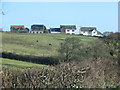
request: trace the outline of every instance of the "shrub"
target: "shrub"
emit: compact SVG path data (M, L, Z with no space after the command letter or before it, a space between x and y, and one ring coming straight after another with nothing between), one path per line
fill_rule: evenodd
M99 39L86 43L83 44L81 43L79 38L66 38L65 40L61 45L61 46L58 51L60 52L60 56L62 60L67 61L76 60L80 60L89 59L89 58L97 60L97 59L102 58L100 59L105 58L111 58L110 53L109 55L109 50L105 44L101 39Z
M120 56L119 58L120 54L120 33L114 33L109 36L103 38L103 42L104 41L106 45L109 50L110 55L113 56L113 57L118 59L119 66L120 64Z
M117 73L118 73L117 64L115 60L104 59L102 60L97 60L95 61L91 59L87 60L82 60L81 62L77 61L65 62L60 64L53 68L36 68L28 69L24 71L16 70L7 68L3 68L2 83L4 88L96 88L96 87L100 88L104 88L108 87L109 88L115 86L119 83L119 77Z
M75 62L71 62L67 63L62 63L54 68L50 69L42 68L36 68L30 69L23 71L18 71L13 69L3 68L4 73L2 78L3 80L3 87L8 88L70 88L81 87L81 82L82 82L84 78L83 77L87 75L86 70L87 70L89 69L82 70L82 68L80 68L79 64L78 64Z
M91 58L96 60L100 58L102 59L106 58L110 58L109 51L105 45L105 44L102 40L98 39L99 40L95 40L91 42L90 42L87 44L83 45L83 46L80 50L79 56L80 55L82 59L87 59Z

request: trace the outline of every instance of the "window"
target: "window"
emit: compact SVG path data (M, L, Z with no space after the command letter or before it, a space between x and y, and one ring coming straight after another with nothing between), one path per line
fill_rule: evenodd
M74 32L74 30L71 31Z
M68 33L70 30L67 30Z

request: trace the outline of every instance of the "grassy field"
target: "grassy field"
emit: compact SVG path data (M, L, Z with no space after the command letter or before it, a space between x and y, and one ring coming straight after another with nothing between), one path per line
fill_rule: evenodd
M23 33L24 34L18 33L2 33L2 51L7 52L11 52L16 54L25 55L41 56L55 56L59 53L57 51L61 42L63 42L65 38L70 37L75 37L80 38L82 43L86 43L93 40L98 39L94 37L79 36L77 35L73 35L57 34L29 34L25 33L27 34ZM53 44L51 45L48 44ZM38 39L38 43L37 41Z
M85 88L111 88L115 87L119 84L116 83L119 82L118 69L117 59L113 59L110 55L110 60L109 57L109 50L102 46L103 44L104 43L93 42L92 44L87 42L93 41L97 39L96 37L89 37L77 35L54 34L40 34L10 33L2 33L2 51L5 53L1 53L5 56L10 56L8 57L0 58L0 68L5 67L2 69L4 73L3 82L4 87L8 87L13 88L17 87L17 88L21 87L28 88L40 87L45 88L53 87L58 88L62 87L63 88L67 86L69 89L72 85L72 88L84 87ZM81 57L80 56L80 60L75 60L71 62L66 62L58 64L56 64L54 60L54 59L58 61L59 61L59 57L57 57L58 53L57 50L59 49L60 45L64 40L64 39L68 37L76 37L81 39L81 43L90 44L93 46L90 51L86 54L84 56L84 52L80 55L82 55L86 58L88 53L88 58L88 59L81 59ZM45 67L41 69L35 69L32 67ZM49 62L47 64L41 63L44 61ZM54 62L54 64L49 64L50 62ZM84 46L82 50L85 51ZM105 57L103 54L104 52L106 55ZM91 51L92 53L94 52L95 53L91 55ZM6 82L6 80L8 82L8 86ZM88 81L92 81L89 84ZM7 58L12 58L10 59L5 59ZM89 54L90 54L90 58L89 58ZM34 63L30 63L33 61ZM40 63L38 64L34 64L36 63ZM7 53L10 52L12 53ZM100 59L99 57L100 54ZM99 59L94 59L97 58Z
M1 63L2 63L2 67L14 68L14 69L28 69L28 68L33 68L33 67L51 67L46 65L42 65L42 64L35 64L35 63L23 62L23 61L12 60L12 59L5 59L5 58L0 58L0 59L2 59L2 62L0 62L0 65L1 65ZM1 67L1 66L0 66Z
M75 37L80 38L82 43L86 43L93 40L94 40L98 39L94 37L89 37L77 35L73 35L57 34L36 34L20 33L2 33L2 51L5 52L9 52L20 55L24 55L39 56L47 57L48 56L54 56L58 55L57 49L58 51L60 44L61 43L63 42L65 38L71 37ZM2 58L2 63L4 67L16 68L23 69L34 67L48 66L46 65L36 64L20 61L8 59ZM52 45L49 45L50 44Z

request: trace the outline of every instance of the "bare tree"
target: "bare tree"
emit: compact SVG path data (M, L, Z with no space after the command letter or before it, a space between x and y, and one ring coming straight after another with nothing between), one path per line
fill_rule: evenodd
M79 51L80 45L80 39L78 38L73 37L71 38L66 38L64 42L62 43L61 44L61 45L58 51L60 52L61 56L62 58L63 56L64 61L69 61L73 59L75 59L76 55L77 57L77 52Z

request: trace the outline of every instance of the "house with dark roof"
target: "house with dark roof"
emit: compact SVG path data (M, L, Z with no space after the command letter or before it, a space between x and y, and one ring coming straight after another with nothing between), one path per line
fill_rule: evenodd
M31 25L31 31L28 33L44 33L45 29L46 31L46 26L39 24L33 24L35 25Z
M70 35L75 34L76 29L76 25L60 25L60 26L61 33L68 34L72 34Z
M81 35L90 36L94 36L103 37L103 34L102 33L98 31L96 27L81 27L80 29L80 33Z
M60 28L50 28L49 31L51 33L61 33L61 32Z

